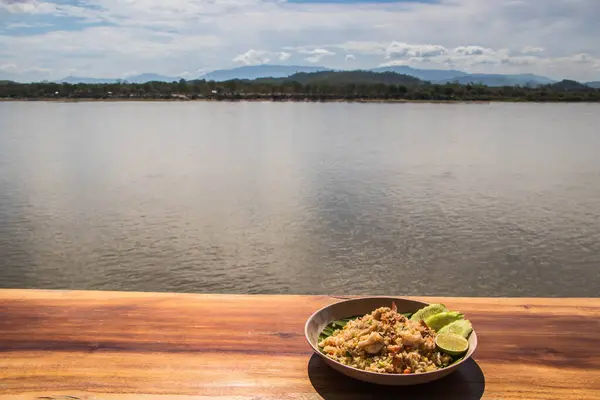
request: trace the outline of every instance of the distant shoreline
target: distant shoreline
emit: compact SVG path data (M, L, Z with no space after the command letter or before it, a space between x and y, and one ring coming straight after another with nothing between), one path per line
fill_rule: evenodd
M304 102L387 103L394 104L417 103L451 104L455 103L486 104L493 102L530 102L539 103L562 102L600 102L600 90L568 79L549 85L486 86L481 84L462 84L456 83L434 84L411 76L389 72L355 71L324 71L311 73L298 73L286 78L264 78L252 80L229 80L225 81L183 80L170 82L154 81L142 83L88 84L65 84L49 82L28 83L0 82L0 98L18 99L25 101L60 101L64 102L95 101L241 101Z
M183 103L192 102L224 102L228 103L247 102L261 102L284 103L438 103L442 104L469 103L476 103L485 104L493 102L491 101L445 100L421 100L399 99L358 99L354 100L348 99L331 99L319 100L307 99L301 100L293 99L277 100L269 98L236 99L226 98L179 99L130 98L104 98L100 99L86 98L77 99L63 98L0 98L0 102L50 102L69 103L92 102L179 102Z
M597 104L599 101L584 101L556 100L542 101L517 99L517 100L508 99L500 100L423 100L401 99L307 99L300 100L294 99L249 98L245 99L219 98L185 99L145 98L103 98L99 99L87 98L74 99L70 98L0 98L0 102L54 102L58 103L109 102L167 102L171 103L176 102L186 103L193 102L223 102L227 103L250 102L293 103L367 103L410 104L479 104L502 103L536 103L543 104L566 103L572 104L583 103Z

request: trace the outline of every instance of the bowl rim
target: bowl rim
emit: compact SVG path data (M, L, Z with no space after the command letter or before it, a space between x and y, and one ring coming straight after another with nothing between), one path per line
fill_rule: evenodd
M360 369L343 364L327 356L319 351L310 341L308 335L308 328L311 321L316 315L332 306L340 303L370 299L392 299L413 301L428 305L433 304L416 299L404 297L390 296L363 296L359 297L354 297L335 302L322 307L313 313L306 321L304 331L306 340L316 354L330 362L332 362L343 368L376 377L402 377L402 379L408 379L411 377L436 375L443 371L454 369L471 359L477 347L477 341L474 348L467 350L468 357L465 355L463 359L448 366L437 370L415 374L416 373L406 374L397 374L373 372ZM477 339L476 330L473 328L471 335L475 334L475 338Z

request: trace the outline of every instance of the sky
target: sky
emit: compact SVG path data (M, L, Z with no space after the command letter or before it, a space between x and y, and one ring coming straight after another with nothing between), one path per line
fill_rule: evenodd
M600 80L600 0L92 0L0 0L0 78L22 81L60 79L70 75L103 78L121 78L147 72L193 78L211 70L261 64L315 65L343 69L371 68L388 65L407 65L419 68L454 69L476 73L535 73L557 79L567 78L583 81Z

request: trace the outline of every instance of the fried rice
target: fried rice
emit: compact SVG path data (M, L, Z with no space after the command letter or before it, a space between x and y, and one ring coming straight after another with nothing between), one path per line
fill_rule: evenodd
M431 372L449 366L453 359L446 354L436 350L435 338L436 333L422 321L412 321L403 315L398 313L394 304L392 308L382 307L375 310L371 313L357 319L348 322L343 329L336 330L333 334L319 343L322 352L332 359L348 366L367 371L380 373L403 374Z

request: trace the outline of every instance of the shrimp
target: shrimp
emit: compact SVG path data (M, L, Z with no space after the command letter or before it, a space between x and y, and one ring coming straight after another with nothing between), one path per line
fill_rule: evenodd
M375 354L379 353L385 344L384 339L380 334L376 332L372 332L367 339L362 341L358 343L357 347L360 349L364 349L366 353L371 354Z
M433 336L429 336L425 338L424 345L423 344L424 349L428 351L432 351L436 349L436 347L435 340Z
M411 333L407 331L401 331L397 334L402 340L404 344L412 346L420 345L423 341L423 337L422 337L420 332Z

